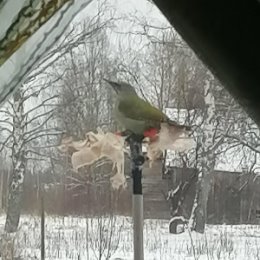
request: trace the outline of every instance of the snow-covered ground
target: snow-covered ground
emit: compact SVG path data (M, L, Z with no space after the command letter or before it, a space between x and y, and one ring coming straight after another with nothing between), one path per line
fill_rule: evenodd
M246 260L260 259L260 226L239 225L235 226L207 226L206 233L202 235L186 231L184 234L174 235L168 233L168 222L163 220L146 220L144 230L145 260L165 260L192 259L211 260L220 259L227 260L232 259L237 260L241 259ZM74 217L49 217L46 218L46 259L50 260L67 259L88 260L103 259L126 260L133 260L132 229L132 223L130 218L120 217L87 219ZM22 216L21 223L16 247L18 248L17 253L23 260L40 259L40 222L39 218L30 216ZM5 217L0 217L0 228L3 228Z

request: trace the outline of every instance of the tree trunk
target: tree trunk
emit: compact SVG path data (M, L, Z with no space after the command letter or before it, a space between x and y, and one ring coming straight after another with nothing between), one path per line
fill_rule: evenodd
M191 228L193 230L200 233L204 233L206 221L207 221L207 206L208 198L211 186L210 177L210 173L200 172L199 176L199 180L197 183L197 188L194 207L193 210L193 215L194 213L193 219L194 221Z
M14 247L14 238L19 224L22 201L23 191L24 178L26 165L25 156L24 133L24 124L23 105L23 101L21 91L17 91L14 96L14 101L13 108L14 112L13 121L13 132L12 136L13 138L12 159L13 167L12 174L10 178L8 196L7 213L5 227L5 232L2 238L2 260L6 260L13 259Z
M0 247L1 256L0 254L2 260L14 260L14 240L15 238L14 233L6 233L2 235L1 240L1 249Z
M5 231L8 233L16 232L19 223L21 206L23 191L23 187L25 170L26 164L25 159L24 140L23 103L21 91L17 91L14 96L14 103L13 107L14 111L13 122L13 142L12 155L13 169L9 186L8 200L7 211L7 216L5 226Z
M214 124L213 121L215 113L215 102L213 94L211 92L211 80L207 79L205 82L204 91L204 98L206 110L206 117L204 122L203 135L201 139L200 146L200 150L202 158L198 162L198 169L199 173L195 198L191 216L190 221L190 225L191 229L201 233L204 233L206 221L207 221L207 206L208 198L211 187L211 182L210 173L214 170L215 160L214 155L214 151L211 150L213 145ZM212 77L209 75L210 79Z
M23 182L25 167L23 163L19 164L21 165L19 169L13 171L12 181L11 182L9 188L8 204L7 209L7 214L5 226L5 231L8 233L16 232L19 223L21 207L23 191Z
M3 208L3 190L4 192L3 188L3 184L4 180L3 175L4 177L4 172L3 170L0 174L0 214Z

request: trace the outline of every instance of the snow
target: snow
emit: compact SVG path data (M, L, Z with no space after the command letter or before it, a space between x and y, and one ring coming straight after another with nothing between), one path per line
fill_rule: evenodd
M190 116L188 115L191 115L196 112L193 110L188 111L187 109L168 108L166 108L165 112L168 117L173 120L175 120L180 124L186 124L185 120ZM197 121L196 123L198 123Z
M180 184L173 190L169 190L168 193L167 200L169 200L169 199L174 197L179 190L180 188Z
M199 234L186 230L184 233L176 235L169 234L168 229L169 222L165 220L145 220L144 231L145 260L169 260L208 259L237 260L241 259L246 260L250 260L259 259L260 254L260 250L258 246L260 242L260 226L240 225L233 226L223 225L207 225L205 234ZM48 216L46 219L46 260L75 259L93 260L98 258L98 249L104 246L106 254L109 243L103 243L112 233L112 239L110 245L112 249L111 260L133 260L132 229L132 223L131 218L116 216L109 218L84 218L68 216L66 217L60 217ZM22 216L19 232L17 239L17 254L24 259L40 259L40 218L32 216ZM0 216L0 229L2 228L5 220L5 216Z

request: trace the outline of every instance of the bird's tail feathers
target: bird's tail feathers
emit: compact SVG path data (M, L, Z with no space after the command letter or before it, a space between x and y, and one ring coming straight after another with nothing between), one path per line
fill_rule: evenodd
M176 121L169 119L168 118L167 123L171 126L175 126L179 128L181 128L188 132L191 131L192 131L192 130L191 126L185 125L181 125L176 122Z

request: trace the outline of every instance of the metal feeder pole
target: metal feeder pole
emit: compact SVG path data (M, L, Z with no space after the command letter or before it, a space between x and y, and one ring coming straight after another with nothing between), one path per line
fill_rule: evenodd
M132 169L131 170L133 183L132 206L133 225L134 241L134 260L144 260L143 239L143 205L142 182L142 168L144 161L144 157L142 151L142 144L143 136L138 136L131 134L127 139L130 146L131 154L131 164Z

